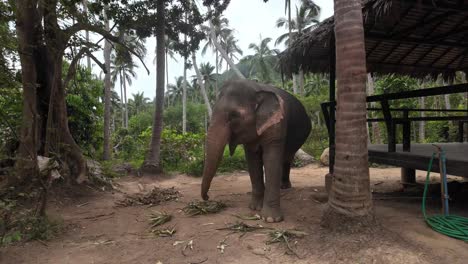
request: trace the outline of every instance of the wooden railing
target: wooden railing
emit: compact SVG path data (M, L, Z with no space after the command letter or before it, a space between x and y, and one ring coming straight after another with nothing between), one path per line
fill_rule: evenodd
M405 108L389 108L389 101L396 100L415 98L460 93L468 93L468 84L460 84L456 85L447 86L423 89L411 91L370 96L366 98L366 102L379 102L382 108L367 108L368 111L381 111L383 114L383 118L370 118L366 120L369 122L385 122L386 126L388 143L388 152L396 152L396 129L398 125L402 125L403 137L403 151L409 152L411 147L411 122L420 121L458 121L458 141L463 143L464 135L464 124L468 123L468 109L427 109ZM335 129L329 129L336 122L329 117L334 116L336 102L327 102L320 104L330 138L335 138ZM424 112L428 112L461 113L465 113L465 115L427 116L429 117L410 117L410 112ZM334 157L330 157L330 166L334 166ZM398 118L391 112L401 112ZM334 148L334 143L329 147ZM334 149L329 151L334 154Z

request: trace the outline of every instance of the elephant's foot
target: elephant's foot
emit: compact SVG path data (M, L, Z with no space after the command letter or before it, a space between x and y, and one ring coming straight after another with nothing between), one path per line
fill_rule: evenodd
M261 211L261 218L266 222L270 223L279 222L283 220L283 216L281 212L280 208L273 208L264 206Z
M280 188L283 189L288 189L292 187L291 182L289 181L285 182L282 182Z
M263 198L260 198L252 197L251 201L249 205L249 208L253 210L258 211L262 210L263 204Z

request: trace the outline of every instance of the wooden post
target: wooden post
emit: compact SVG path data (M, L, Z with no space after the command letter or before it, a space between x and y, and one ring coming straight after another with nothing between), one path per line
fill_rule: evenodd
M387 131L388 143L388 152L395 152L396 150L395 124L392 119L392 116L390 110L389 105L387 100L380 101L382 109L385 121Z
M402 124L403 128L403 151L406 152L410 152L411 150L411 121L408 120L409 114L409 112L406 108L403 112L403 119L404 119ZM401 168L401 181L403 184L408 183L414 183L416 182L415 173L415 169L409 168Z
M458 124L458 142L463 143L464 141L464 126L465 122L463 121L459 121Z

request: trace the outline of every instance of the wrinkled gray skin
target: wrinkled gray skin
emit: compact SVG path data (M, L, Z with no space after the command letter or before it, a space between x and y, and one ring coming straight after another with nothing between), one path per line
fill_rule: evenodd
M207 147L201 191L201 195L204 200L209 199L208 192L210 185L223 154L224 148L228 143L232 155L238 144L243 144L245 152L252 185L252 197L249 207L254 210L261 210L261 218L268 222L278 222L284 220L280 207L280 188L286 189L292 187L289 179L290 167L296 152L306 140L311 130L311 123L302 104L293 96L282 90L272 86L246 80L237 80L225 83L215 104L207 137ZM263 178L265 168L265 180Z

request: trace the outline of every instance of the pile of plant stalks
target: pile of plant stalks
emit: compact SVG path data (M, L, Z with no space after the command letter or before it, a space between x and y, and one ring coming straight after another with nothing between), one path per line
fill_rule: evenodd
M126 207L126 206L143 205L149 205L151 206L158 205L164 202L177 200L180 196L180 193L174 187L168 188L161 188L155 187L149 192L145 194L138 193L133 195L128 195L122 200L116 202L117 206Z

